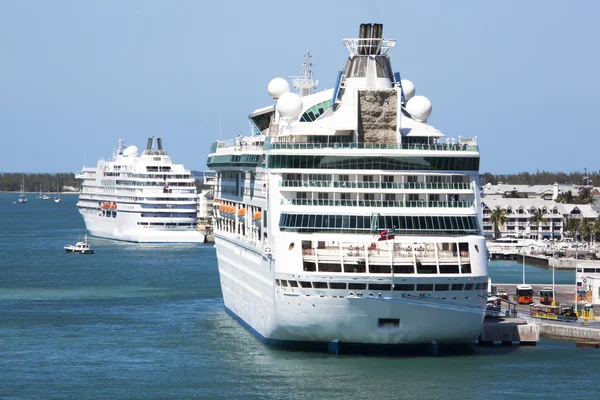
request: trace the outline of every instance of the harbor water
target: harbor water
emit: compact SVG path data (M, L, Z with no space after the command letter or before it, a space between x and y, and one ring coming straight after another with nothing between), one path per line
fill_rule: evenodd
M0 193L0 399L338 399L361 398L393 399L572 398L587 398L597 393L600 350L577 349L574 342L543 340L535 347L500 346L475 348L467 354L415 357L342 356L282 350L265 346L226 313L222 303L215 252L213 245L140 245L90 238L95 255L66 254L62 247L76 242L86 231L75 206L77 195L64 195L62 203L40 200L30 193L27 205L16 204L17 194ZM498 261L491 264L490 273L494 282L517 283L521 281L522 267L518 262ZM527 265L526 276L533 283L551 283L551 270ZM556 283L574 282L574 271L556 271Z

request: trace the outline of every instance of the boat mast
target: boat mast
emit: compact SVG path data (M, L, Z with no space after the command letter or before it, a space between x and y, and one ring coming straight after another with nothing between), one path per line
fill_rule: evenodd
M318 81L314 79L314 74L311 68L313 65L310 61L312 57L308 49L305 55L305 62L301 65L303 65L302 74L304 75L298 76L291 76L292 82L301 97L307 96L311 94L313 89L317 87Z

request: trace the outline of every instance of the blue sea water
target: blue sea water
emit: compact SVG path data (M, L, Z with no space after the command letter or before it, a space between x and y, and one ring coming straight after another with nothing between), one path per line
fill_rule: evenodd
M388 399L586 398L598 393L600 350L576 349L573 342L542 340L537 347L504 347L478 348L473 353L449 356L401 357L344 356L281 350L265 346L226 313L222 302L214 248L210 245L141 245L89 238L96 255L72 255L64 253L63 246L74 242L85 233L84 225L75 207L76 196L64 195L62 204L30 197L27 205L14 204L18 195L0 192L0 399L346 399L365 398ZM493 262L489 270L494 282L521 282L522 267L519 263ZM526 275L550 283L552 271L528 265ZM573 272L557 271L557 283L569 283Z

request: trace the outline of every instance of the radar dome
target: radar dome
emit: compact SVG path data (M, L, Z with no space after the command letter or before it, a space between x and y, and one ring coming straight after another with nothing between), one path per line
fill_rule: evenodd
M431 114L432 110L432 105L430 101L426 97L422 96L415 96L408 100L406 106L406 110L412 117L421 122L426 122Z
M129 146L123 151L123 155L125 156L132 157L136 157L138 153L138 149L136 146L132 145L130 146Z
M268 91L272 98L276 100L285 94L289 92L290 88L288 83L285 79L277 77L271 80L268 85Z
M411 99L414 96L415 92L415 87L413 83L409 80L403 79L401 80L401 84L404 94L405 100L407 101Z
M282 95L279 99L277 103L277 110L281 117L292 118L298 118L302 111L303 107L303 103L302 98L298 95L294 93L287 93Z

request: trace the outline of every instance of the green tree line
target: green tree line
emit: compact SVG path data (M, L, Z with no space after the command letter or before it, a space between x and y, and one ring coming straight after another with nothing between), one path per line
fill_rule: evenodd
M19 192L21 189L21 185L24 179L24 190L27 192L39 192L41 187L42 192L57 192L57 183L61 192L64 186L71 186L77 188L80 186L80 181L76 179L73 173L44 174L40 173L27 174L17 173L5 173L0 175L0 191Z
M564 184L581 184L586 173L582 172L550 172L537 170L535 173L524 172L516 174L494 174L487 172L480 175L480 183L483 185L490 183L494 185L500 182L505 184L520 185L551 185L555 183ZM596 185L600 185L600 171L592 171L587 173L587 177Z

